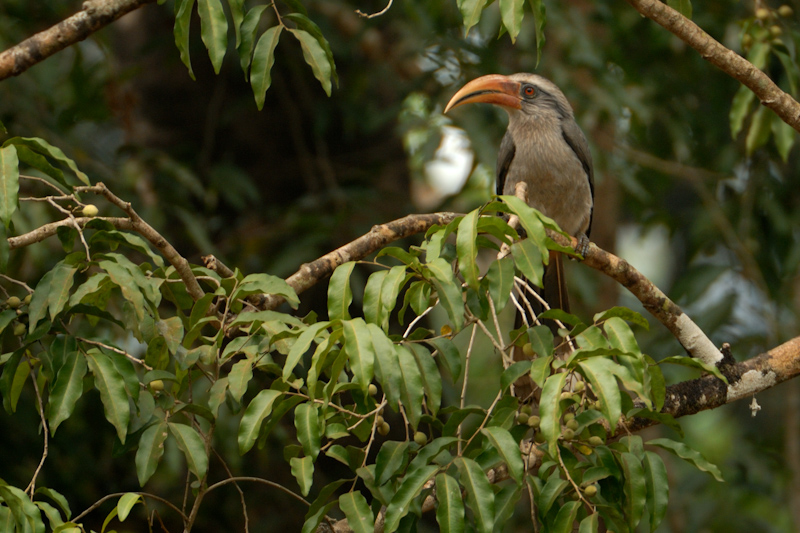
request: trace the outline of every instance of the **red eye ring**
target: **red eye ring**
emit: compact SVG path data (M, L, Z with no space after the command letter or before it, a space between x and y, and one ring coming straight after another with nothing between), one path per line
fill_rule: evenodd
M536 88L531 85L526 85L523 89L523 93L525 96L530 97L535 96L536 92Z

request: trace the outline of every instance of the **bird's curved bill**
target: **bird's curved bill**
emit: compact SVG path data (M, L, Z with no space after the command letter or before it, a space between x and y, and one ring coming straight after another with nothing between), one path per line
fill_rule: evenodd
M469 82L454 95L448 103L444 111L446 113L450 110L461 105L471 103L488 103L516 109L521 109L521 101L520 94L521 84L505 76L494 74L480 77Z

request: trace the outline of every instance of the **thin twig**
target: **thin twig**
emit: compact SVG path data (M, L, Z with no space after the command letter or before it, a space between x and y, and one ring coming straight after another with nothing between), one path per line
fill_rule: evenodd
M49 438L48 436L49 430L46 419L43 406L43 402L35 374L32 374L32 381L37 401L38 410L42 426L43 442L44 440L42 457L34 473L30 482L24 491L29 494L32 499L35 491L36 480L43 466L48 455L49 445Z
M271 487L276 488L282 491L310 507L310 503L306 499L287 488L277 483L261 478L246 476L237 476L233 477L227 478L211 485L206 490L206 494L229 483L245 481L255 482L267 485Z
M123 350L107 344L97 341L81 337L75 337L76 340L103 348L114 352L124 356L132 362L140 365L148 371L153 370L153 367L146 364L144 360L137 358L131 354Z
M477 327L473 326L473 328L465 357L464 379L463 380L460 401L460 409L464 408L465 404L471 356L477 331ZM458 439L457 451L459 456L461 455L461 438L463 421L458 427L456 436Z
M113 498L122 496L130 492L119 492L106 495L101 498L78 515L72 518L73 522L77 523L84 517L104 503L106 501ZM164 504L180 515L184 522L187 520L186 515L176 506L167 500L154 494L143 492L132 492L135 494L158 501Z
M386 13L391 7L393 3L393 0L389 0L387 4L381 11L371 14L365 13L358 9L356 9L355 13L362 17L369 19L377 17L382 15Z

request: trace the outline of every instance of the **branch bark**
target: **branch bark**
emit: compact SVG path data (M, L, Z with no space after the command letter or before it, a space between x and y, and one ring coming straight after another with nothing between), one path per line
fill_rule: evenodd
M658 0L625 0L638 12L665 28L693 48L706 60L750 89L759 99L761 103L772 110L785 122L800 132L800 103L778 87L768 76L740 55L722 45L697 25L666 4Z
M48 29L36 34L15 46L0 53L0 80L19 75L27 69L60 51L82 40L128 13L146 4L153 3L157 0L86 0L82 6L82 10Z

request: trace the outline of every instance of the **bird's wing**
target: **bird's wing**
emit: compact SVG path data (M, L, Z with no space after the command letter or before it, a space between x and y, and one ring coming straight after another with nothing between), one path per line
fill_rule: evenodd
M513 140L509 132L507 131L503 138L499 149L496 170L497 179L496 188L496 194L500 195L504 194L504 187L507 175L515 154L516 148Z
M564 139L574 152L581 163L588 178L592 199L594 199L594 183L592 157L584 134L580 128L574 120L562 120L562 134ZM590 213L589 224L585 233L588 238L590 232L592 215Z

